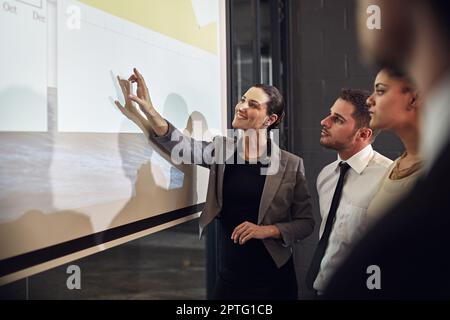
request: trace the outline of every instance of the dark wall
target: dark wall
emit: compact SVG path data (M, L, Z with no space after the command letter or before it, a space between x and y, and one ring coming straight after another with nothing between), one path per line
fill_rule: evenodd
M354 20L354 2L350 0L290 0L289 5L289 17L290 21L289 42L290 49L289 60L289 83L290 93L288 99L290 105L289 122L290 151L302 157L305 163L306 174L313 199L315 217L317 222L314 234L299 245L296 249L296 264L301 298L311 298L311 294L304 285L304 278L318 240L318 231L320 224L320 218L317 193L315 184L318 174L325 165L336 160L336 152L325 149L319 145L320 129L320 121L326 115L343 87L371 90L376 71L361 64L359 59ZM382 133L374 144L374 148L381 153L393 159L400 155L402 148L400 141L392 134Z

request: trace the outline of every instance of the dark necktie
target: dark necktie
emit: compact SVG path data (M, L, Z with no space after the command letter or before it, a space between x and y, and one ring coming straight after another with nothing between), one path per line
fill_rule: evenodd
M331 205L322 236L320 239L316 249L309 269L306 276L306 284L309 289L313 289L313 284L315 280L320 269L320 265L328 244L328 241L332 230L333 224L339 204L341 198L345 175L350 167L346 162L342 162L339 164L340 168L340 175L338 181L332 200Z

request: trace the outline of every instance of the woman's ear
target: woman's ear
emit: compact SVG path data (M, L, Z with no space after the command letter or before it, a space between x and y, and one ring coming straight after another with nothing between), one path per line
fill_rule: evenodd
M418 108L417 107L419 103L420 98L419 97L418 92L414 91L415 92L412 92L411 104L414 108Z
M411 94L408 107L407 108L408 112L409 111L416 109L419 105L420 103L420 99L417 91L412 91Z

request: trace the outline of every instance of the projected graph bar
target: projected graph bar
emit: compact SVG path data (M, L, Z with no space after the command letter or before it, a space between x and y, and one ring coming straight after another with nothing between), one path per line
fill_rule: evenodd
M111 14L74 1L66 0L59 7L58 50L58 131L63 132L94 132L98 133L141 132L132 122L123 120L123 115L111 104L111 99L121 99L122 95L117 89L115 75L128 76L135 65L146 75L147 82L152 84L155 89L151 97L165 116L171 116L171 120L181 128L185 128L190 111L198 111L207 119L209 128L220 128L221 120L217 112L220 105L219 57L207 51L172 38ZM66 26L64 18L67 7L75 4L79 6L83 15L81 29L74 32ZM171 110L178 110L172 116Z
M36 8L41 9L43 8L43 0L16 0L16 1L24 4L29 5Z

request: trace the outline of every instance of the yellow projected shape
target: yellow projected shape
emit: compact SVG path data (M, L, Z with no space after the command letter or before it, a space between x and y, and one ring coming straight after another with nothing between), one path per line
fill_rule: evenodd
M178 40L217 55L217 22L208 25L203 27L199 27L194 11L191 0L87 0L79 0L81 2L118 17L140 25L144 27Z

